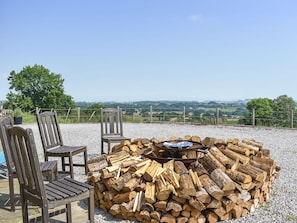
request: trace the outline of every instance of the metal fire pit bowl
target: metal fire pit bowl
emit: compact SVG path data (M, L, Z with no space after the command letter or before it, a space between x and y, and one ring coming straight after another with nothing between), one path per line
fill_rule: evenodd
M176 161L181 161L187 166L188 166L193 162L197 160L196 158L194 159L183 159L182 157L183 153L188 151L193 150L200 152L207 153L208 148L204 146L200 143L197 142L178 140L174 141L167 141L158 143L154 143L151 148L147 149L143 154L145 157L150 159L155 160L160 163L165 163L173 159Z

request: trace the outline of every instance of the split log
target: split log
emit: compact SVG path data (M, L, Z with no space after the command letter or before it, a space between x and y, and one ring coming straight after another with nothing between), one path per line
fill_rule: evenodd
M230 191L235 190L235 184L230 178L222 169L218 168L219 169L215 169L210 175L211 179L219 186L221 190L226 191Z
M158 168L161 167L161 164L154 160L153 160L150 165L145 172L143 176L146 181L152 181Z
M215 158L223 164L226 165L233 165L234 161L233 161L222 153L217 147L214 146L210 148L209 151Z
M226 209L225 211L224 207L221 206L221 207L214 209L213 212L217 214L220 219L226 214Z
M127 181L129 182L126 182L122 189L123 192L127 192L135 190L136 186L137 188L139 184L140 186L141 180L140 178L132 178Z
M235 205L232 210L232 216L236 219L240 218L242 213L242 207L238 205Z
M174 170L166 168L164 172L163 171L162 175L164 178L165 179L177 189L180 187L179 180L180 180L180 176L175 172L174 171Z
M186 217L178 217L177 219L177 223L187 223L188 222L188 218Z
M210 203L208 203L206 207L209 208L213 209L217 209L222 207L222 202L219 200L212 198Z
M120 205L119 204L116 204L112 205L112 206L109 211L110 214L114 216L118 216L121 212Z
M95 186L96 183L101 180L102 173L98 172L93 172L91 176L88 176L88 182L93 186Z
M188 174L182 174L180 177L180 182L179 180L180 186L180 190L179 190L182 195L184 195L195 196L196 194L196 190L194 186L193 182L190 175Z
M196 135L197 136L192 136L191 139L192 142L195 142L200 143L201 142L201 138L200 137Z
M234 160L234 161L238 159L241 163L246 164L248 163L250 159L248 158L250 157L247 157L231 150L226 148L227 149L220 149L220 151L228 157Z
M95 162L96 158L95 160L92 160L91 164L89 161L87 165L88 171L89 172L96 172L108 166L107 160L105 158L101 160L99 160Z
M170 200L167 204L166 210L169 211L174 210L176 212L180 212L182 211L182 207L181 204L180 204L173 200Z
M126 173L118 178L111 187L117 191L118 191L118 192L122 190L124 186L132 177L131 173L129 172Z
M142 212L141 210L139 214L140 216L141 220L142 218L142 222L146 221L150 222L151 219L150 214L148 211L144 210Z
M199 177L199 178L202 184L206 190L210 195L218 200L222 199L224 192L216 185L214 181L212 181L208 175L203 175Z
M202 142L203 144L204 145L209 148L210 148L215 145L216 144L214 144L216 139L212 137L205 137Z
M169 214L166 214L162 216L160 220L161 223L164 223L162 222L167 223L176 223L176 218Z
M187 200L185 197L181 197L177 195L172 195L171 199L172 197L172 200L174 200L181 204L185 204Z
M240 183L248 183L252 182L252 180L251 176L248 175L236 170L226 170L226 174L233 180Z
M157 220L159 222L161 218L161 216L160 212L156 211L154 211L150 213L151 218Z
M203 165L208 172L209 174L214 170L218 168L222 169L224 171L226 170L225 166L216 159L215 156L213 156L209 151L205 156L198 160L203 164Z
M228 213L234 208L235 204L234 202L233 202L229 199L225 197L224 196L221 200L223 208L224 207L226 211L226 213Z
M167 201L158 201L153 204L153 205L155 208L155 210L160 211L164 213L167 213L166 209L167 203Z
M150 160L147 162L137 170L134 172L134 174L135 176L140 177L144 175L144 174L147 170L151 164L151 160Z
M206 209L205 205L200 201L198 199L194 198L190 198L189 200L189 204L195 209L201 211ZM191 212L193 211L192 209Z
M134 199L132 199L132 200L128 202L124 202L120 204L120 209L122 213L126 213L133 209Z
M265 171L253 166L248 164L244 165L239 164L238 168L238 172L239 171L246 174L251 176L252 178L253 179L257 181L262 182L266 179L267 173Z
M112 201L117 204L120 204L124 202L128 202L135 198L137 193L134 191L130 192L128 192L116 194L113 198Z
M196 192L196 198L203 203L209 203L211 202L211 198L209 194L208 194L204 188L202 188L202 189Z
M152 204L156 202L155 189L156 191L155 187L155 183L150 182L146 182L145 200L149 203L151 203Z
M197 161L198 162L194 162L190 164L189 168L193 170L195 172L196 172L199 177L205 174L209 175L207 174L209 174L208 172L201 163Z
M190 168L189 173L190 175L194 184L198 189L200 192L202 189L202 185L199 179L197 172L193 172L192 168L191 170Z
M237 153L239 153L248 157L249 156L252 154L254 154L254 151L251 152L248 148L242 147L229 143L227 146L227 148Z
M174 164L174 170L177 174L181 175L184 174L188 174L188 170L182 161L175 161Z
M156 198L161 201L163 201L167 200L172 191L170 191L172 190L168 187L166 182L162 176L158 177L157 177L155 182L156 188Z
M256 140L247 139L243 139L242 142L247 144L260 148L258 149L262 149L263 145L263 143L255 141Z
M255 152L256 153L258 153L260 149L259 148L259 147L254 146L243 142L240 142L239 141L238 146L245 148L247 148Z
M111 172L106 168L105 168L101 170L102 178L105 179L111 178L115 178L117 174L116 172ZM119 166L118 166L114 166L117 167L118 170Z
M216 223L218 221L218 217L217 214L211 211L207 211L209 212L206 212L206 218L208 223Z
M190 214L190 216L195 217L193 218L197 218L202 214L200 213L202 212L197 209L193 209Z

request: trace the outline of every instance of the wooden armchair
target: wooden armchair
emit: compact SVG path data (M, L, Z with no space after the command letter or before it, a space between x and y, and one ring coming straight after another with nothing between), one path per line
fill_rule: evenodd
M38 156L34 139L33 133L31 129L24 129L18 126L16 126L8 129L8 134L10 146L12 147L12 157L16 167L16 171L20 185L22 208L23 222L29 222L28 209L28 200L42 209L42 223L49 223L49 209L55 208L64 205L66 206L66 210L67 222L72 222L71 209L71 203L84 199L88 199L88 219L90 222L94 222L94 190L93 186L75 180L71 178L66 178L45 184L41 178L42 177L41 172L39 167Z
M7 128L9 128L13 127L12 120L9 116L0 120L0 137L6 162L7 176L9 183L9 189L10 199L9 199L11 206L11 211L15 211L15 198L14 187L14 183L13 179L17 177L14 163L12 157L11 152L11 148L8 141L7 134ZM51 182L57 179L57 161L50 161L46 162L40 163L40 170L42 171L42 175L48 179Z
M119 108L102 108L101 111L101 154L105 153L104 152L104 143L108 143L108 153L110 152L111 148L111 143L120 143L125 140L131 140L131 139L124 136L123 135L122 113L122 110Z
M57 114L55 111L46 111L39 114L37 111L36 117L40 134L43 147L44 151L45 160L47 161L49 157L61 157L62 167L62 171L70 174L73 179L74 176L74 171L73 167L76 166L84 167L86 176L88 172L87 167L87 147L83 145L75 146L69 146L63 144L62 136L59 125ZM81 153L84 153L84 164L78 163L73 163L73 156ZM65 162L65 158L68 158L69 162L67 163ZM69 166L69 171L66 171L66 166Z

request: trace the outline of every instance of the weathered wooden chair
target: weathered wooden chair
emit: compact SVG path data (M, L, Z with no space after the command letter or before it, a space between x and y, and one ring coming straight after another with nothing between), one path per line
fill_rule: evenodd
M94 189L91 185L77 181L71 178L66 178L45 184L41 177L42 177L41 172L39 167L38 156L34 139L33 133L31 129L26 129L16 126L8 129L8 136L10 145L12 148L12 157L16 167L16 171L20 185L20 190L22 205L23 222L29 222L28 207L28 201L38 206L42 209L42 217L41 215L42 222L47 223L49 222L49 209L55 208L64 205L66 206L66 216L67 222L72 222L71 207L71 203L85 199L88 199L88 219L90 222L94 222Z
M120 143L125 140L131 140L131 139L124 136L123 135L122 111L120 108L119 108L102 108L101 111L101 154L105 153L104 152L104 143L108 143L108 153L110 152L111 148L111 143Z
M0 137L2 145L5 158L5 162L6 166L7 176L9 183L9 189L10 199L7 201L10 201L11 207L11 211L15 211L15 203L14 183L13 179L17 177L16 175L15 166L12 159L10 146L8 142L7 133L7 128L12 127L13 127L12 120L9 116L0 120ZM48 179L51 182L57 179L57 161L50 161L46 162L40 163L40 170L42 171L42 175Z
M76 146L72 146L64 145L56 111L46 111L42 113L37 112L36 117L40 134L43 147L45 160L47 161L49 157L61 157L62 168L62 172L71 174L72 179L74 176L74 171L73 167L76 166L84 167L86 176L88 172L87 167L87 147L83 145ZM84 153L84 164L78 163L73 163L73 156L81 153ZM65 162L65 158L68 158L69 162L67 163ZM66 171L66 166L69 166L69 171Z

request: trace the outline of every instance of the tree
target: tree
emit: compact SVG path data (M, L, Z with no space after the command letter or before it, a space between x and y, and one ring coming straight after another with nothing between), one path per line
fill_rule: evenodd
M294 111L296 106L294 99L291 97L286 96L288 95L282 95L273 100L273 109L275 113L274 116L276 120L276 123L281 126L288 126L288 125L290 118L290 113L293 109Z
M56 74L47 69L41 65L34 65L33 67L29 66L24 67L19 73L14 72L16 71L11 71L8 80L10 85L9 89L11 90L7 95L8 104L9 104L11 108L19 107L27 111L37 107L44 108L64 109L69 107L73 108L76 107L74 102L71 96L65 94L63 85L64 81L60 74Z
M268 98L257 98L250 100L247 104L247 109L249 112L248 116L249 120L251 120L252 112L253 109L255 109L255 117L257 121L257 124L260 124L269 125L273 122L271 122L273 111L273 100L272 100Z

